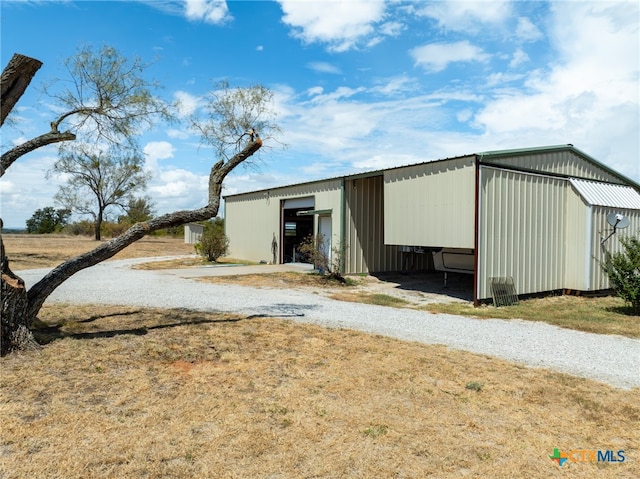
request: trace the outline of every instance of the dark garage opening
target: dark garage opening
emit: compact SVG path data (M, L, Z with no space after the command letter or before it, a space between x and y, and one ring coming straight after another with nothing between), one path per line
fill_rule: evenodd
M301 262L308 262L306 258L299 253L298 249L300 244L304 239L313 234L314 226L314 215L304 216L297 216L298 212L306 211L310 209L306 207L304 208L287 208L283 209L282 232L281 231L282 245L282 263Z

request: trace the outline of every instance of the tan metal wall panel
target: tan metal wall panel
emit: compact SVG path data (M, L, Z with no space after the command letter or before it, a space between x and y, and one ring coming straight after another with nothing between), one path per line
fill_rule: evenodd
M481 190L479 223L478 299L487 299L491 297L489 277L513 276L517 294L524 294L554 290L563 288L565 261L564 253L565 243L565 206L566 180L487 167L482 167L480 185Z
M591 269L592 211L591 207L585 203L573 187L567 185L566 209L565 266L565 278L563 288L573 290L586 291L590 289L590 282L589 278Z
M475 178L474 156L454 159L388 170L384 172L384 241L387 244L417 246L474 248Z
M374 177L353 179L345 181L345 206L346 222L345 241L346 263L345 268L347 273L368 273L395 271L400 271L404 269L402 253L399 246L386 245L384 241L384 192L383 175ZM416 255L416 262L414 268L420 270L426 269L428 265L427 254Z
M333 244L338 244L341 227L341 201L342 179L331 180L292 186L225 197L225 230L230 242L230 256L240 259L252 261L272 261L271 247L274 234L279 246L281 241L280 210L281 201L289 199L313 196L315 200L315 209L332 209L332 218Z
M556 151L554 152L543 152L519 155L502 158L492 158L487 161L495 164L536 171L590 179L613 183L624 184L622 180L603 169L581 157L572 151ZM484 161L481 157L479 161Z
M624 236L640 236L640 210L629 210L601 207L593 207L593 223L591 252L592 262L591 273L590 278L592 290L600 290L610 288L608 277L602 270L600 265L605 259L604 248L612 254L623 251L623 247L618 238ZM630 225L626 229L619 230L601 246L601 239L607 236L611 230L611 226L607 223L606 216L611 213L621 213L630 219Z

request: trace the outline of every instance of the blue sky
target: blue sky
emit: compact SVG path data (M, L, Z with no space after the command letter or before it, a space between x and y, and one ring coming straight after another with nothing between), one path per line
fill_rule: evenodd
M228 194L484 151L570 143L635 181L640 183L640 4L635 0L623 2L530 1L526 2L493 1L451 2L283 0L279 1L32 1L1 1L1 66L16 52L39 59L44 63L18 106L13 127L2 126L2 149L46 132L55 114L50 100L40 94L40 84L64 74L60 64L83 44L114 46L121 54L155 61L148 74L164 86L160 93L169 101L181 99L185 114L201 107L201 98L218 80L228 79L232 85L262 84L274 92L284 150L275 142L262 152L257 168L241 168L226 180L224 194ZM153 178L147 192L159 213L205 205L208 173L214 158L185 124L160 125L140 137ZM46 148L23 156L0 179L1 214L7 227L22 227L36 209L51 205L62 178L44 178L56 158L56 148Z

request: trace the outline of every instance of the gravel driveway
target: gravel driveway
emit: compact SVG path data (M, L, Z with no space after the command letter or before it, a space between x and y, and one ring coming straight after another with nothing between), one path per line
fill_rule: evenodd
M337 301L302 291L212 284L198 281L187 276L203 276L217 274L214 267L183 270L150 271L130 269L132 264L159 259L148 258L105 262L76 274L53 293L47 302L127 305L166 308L187 308L197 310L231 312L249 316L283 317L335 328L348 328L428 344L442 344L451 348L489 355L529 366L546 368L600 381L619 388L629 389L640 386L640 340L618 336L600 335L558 328L544 323L516 320L480 320L458 316ZM20 275L30 287L49 270L20 270Z

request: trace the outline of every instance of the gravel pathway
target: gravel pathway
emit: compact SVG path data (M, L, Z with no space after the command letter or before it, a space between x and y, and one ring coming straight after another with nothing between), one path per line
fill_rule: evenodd
M157 271L133 270L130 265L150 260L135 259L105 262L76 274L53 293L47 302L128 305L167 308L187 308L197 310L232 312L249 316L283 317L335 328L348 328L428 344L442 344L451 348L489 355L530 366L551 369L603 382L618 388L629 389L640 386L640 340L618 336L600 335L558 328L544 323L516 320L480 320L451 315L336 301L303 291L209 284L191 279L194 269ZM18 272L30 287L49 270L27 270ZM212 268L201 268L202 276L215 273Z

